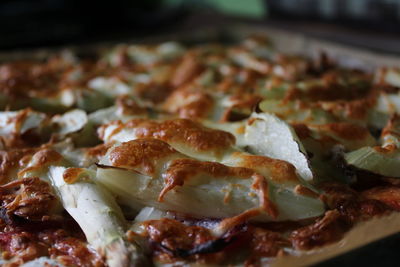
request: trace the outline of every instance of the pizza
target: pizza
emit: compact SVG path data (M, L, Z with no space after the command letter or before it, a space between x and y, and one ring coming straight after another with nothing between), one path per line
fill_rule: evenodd
M125 44L109 48L90 58L82 57L70 51L63 51L44 59L4 62L0 65L0 246L2 266L262 266L289 255L299 255L341 240L346 232L363 222L400 211L400 94L400 69L381 67L372 72L343 67L323 53L317 58L282 53L265 37L251 36L235 43L206 43L189 46L174 42L154 44Z

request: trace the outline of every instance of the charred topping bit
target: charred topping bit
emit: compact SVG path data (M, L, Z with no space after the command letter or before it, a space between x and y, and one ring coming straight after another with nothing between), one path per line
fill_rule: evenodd
M290 247L290 241L285 238L280 233L258 227L253 227L250 229L251 233L250 250L251 252L248 258L245 262L245 266L257 266L261 264L259 260L263 257L273 257L285 254L283 251L283 248Z
M291 236L291 240L294 247L298 249L304 250L310 249L328 244L338 240L342 237L344 233L349 227L341 220L341 216L339 212L335 210L330 210L332 211L327 211L324 217L318 220L313 224L296 230L292 232Z
M190 225L171 219L161 219L159 220L150 220L142 223L145 230L142 235L145 236L153 249L153 256L165 262L174 262L180 259L185 259L190 261L195 260L199 262L211 264L228 264L234 262L232 258L240 258L245 262L245 266L252 266L260 264L261 257L273 257L283 253L283 248L291 246L290 241L284 237L279 233L263 228L242 224L230 230L220 237L213 236L209 230L200 226Z
M351 225L361 221L367 220L375 216L379 216L387 214L393 209L384 201L380 201L380 199L375 199L372 195L368 197L368 193L364 194L361 194L345 185L337 184L326 184L321 186L325 193L321 196L330 209L336 209L340 212L342 219Z
M196 226L187 226L177 221L169 219L160 219L162 220L146 221L144 224L146 231L146 235L153 241L159 243L163 247L171 251L176 251L177 249L184 250L189 250L200 244L210 241L215 239L209 231L208 229L202 227Z
M306 124L300 123L292 123L291 125L294 129L297 135L300 139L305 139L309 137L311 137L311 132L309 128L308 128Z
M188 226L178 221L164 218L165 219L147 221L143 223L145 230L144 235L148 238L153 256L163 262L172 263L180 258L214 264L219 262L225 258L224 252L219 252L227 247L230 243L229 239L219 240L211 234L211 233L208 229L198 226Z
M362 196L366 198L366 199L375 200L385 203L388 206L397 211L400 211L400 188L396 186L382 186L373 188L370 189L362 192Z
M14 181L4 185L0 186L0 196L3 208L6 210L7 214L11 214L31 220L39 220L46 216L51 215L55 208L57 208L57 199L50 185L46 182L36 177L31 178L26 178ZM14 191L12 190L19 187L19 191Z
M17 266L34 259L42 256L55 258L62 264L68 266L103 267L105 265L101 257L94 251L88 247L80 230L70 219L66 219L64 223L69 222L70 227L60 225L60 223L48 224L45 222L35 225L28 221L21 223L16 227L9 223L5 228L3 224L0 234L0 247L6 259L10 260L10 266Z

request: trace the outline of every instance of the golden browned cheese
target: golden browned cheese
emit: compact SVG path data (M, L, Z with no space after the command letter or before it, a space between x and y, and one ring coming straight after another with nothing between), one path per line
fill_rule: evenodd
M194 179L197 175L202 174L216 178L236 177L246 179L253 179L252 189L258 191L260 200L260 207L253 210L257 210L258 214L264 211L274 217L278 216L278 212L274 204L269 200L268 191L268 184L264 176L260 175L250 168L238 167L231 167L215 162L204 162L191 159L177 159L171 162L164 176L165 181L165 185L161 192L160 192L158 200L161 202L166 194L175 187L184 185L185 182L190 179ZM240 218L245 217L243 214ZM246 215L250 212L246 211ZM234 219L235 223L238 219ZM251 212L253 217L254 212Z
M63 173L63 178L66 183L71 184L75 182L78 178L81 173L84 172L84 169L80 168L67 168Z
M135 119L120 125L112 134L116 134L124 128L133 128L137 138L154 138L162 140L169 143L173 142L186 144L195 150L200 152L205 151L222 151L229 148L235 144L235 137L231 134L227 132L208 128L203 126L199 123L188 119L182 119L166 120L162 122L158 122L153 120L143 119Z
M28 167L24 169L18 173L18 176L22 177L25 173L41 169L42 168L53 163L56 163L62 160L63 158L57 151L50 149L45 148L39 151L33 155L33 159L35 160L35 165Z
M166 99L162 105L163 110L172 113L178 114L182 118L206 118L211 112L215 104L213 99L211 95L206 92L199 90L180 89L175 91Z
M155 172L155 162L177 152L170 146L166 143L156 139L146 138L144 139L139 139L123 143L119 146L112 149L109 156L112 166L117 167L131 169L139 169L141 173L148 175L153 175Z
M120 96L116 99L116 103L118 110L119 113L123 115L142 115L147 113L146 109L141 107L132 99L125 95L126 96Z
M93 147L87 148L86 152L85 150L85 155L90 158L98 158L96 159L100 160L100 158L106 154L107 150L111 147L113 143L112 142L110 143L106 143L98 145Z
M199 74L202 72L203 68L202 64L200 63L200 59L198 55L194 53L187 53L183 58L179 65L177 67L171 79L171 85L176 88L181 86L189 82Z
M298 183L300 182L296 173L295 167L291 164L285 161L271 158L263 156L249 155L244 154L239 152L236 152L231 156L240 160L237 162L237 166L242 167L263 171L263 170L270 174L270 179L278 183L291 182Z

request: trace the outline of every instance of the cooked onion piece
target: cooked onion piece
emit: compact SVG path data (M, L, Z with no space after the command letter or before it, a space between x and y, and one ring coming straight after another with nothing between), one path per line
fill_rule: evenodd
M394 115L390 120L386 127L384 128L380 139L382 145L373 147L370 146L361 148L357 150L350 152L345 155L346 163L360 169L365 170L388 177L393 177L400 178L400 170L398 167L400 163L400 118L398 115Z
M15 139L22 138L23 135L27 134L32 136L40 137L40 139L46 139L47 135L46 134L45 128L48 123L48 119L46 115L42 113L34 111L29 108L17 111L6 111L0 112L0 136L6 145L11 145L15 143Z
M302 178L307 181L311 181L313 179L313 175L309 165L305 150L292 127L272 114L264 113L253 113L251 117L247 121L244 136L245 147L253 154L266 156L287 161L295 166L297 171Z
M60 197L64 207L68 212L76 221L82 229L88 241L100 254L105 256L107 264L111 267L128 266L139 266L146 263L146 259L142 254L141 250L137 244L128 242L125 238L125 220L119 206L115 202L114 198L103 188L94 181L95 172L86 169L76 168L50 167L50 178Z
M274 115L267 113L253 113L249 119L240 122L219 124L210 122L206 122L205 124L211 127L227 130L235 136L237 141L236 146L253 154L269 157L286 161L294 165L300 177L307 181L312 181L313 177L312 171L309 165L305 150L296 133L292 127L288 124Z
M193 159L180 153L164 142L156 139L138 139L120 144L111 148L100 162L97 174L97 179L113 192L123 204L137 210L144 206L150 206L165 210L170 210L184 213L199 218L226 218L240 215L248 211L253 211L250 217L260 221L297 219L318 216L323 212L324 208L322 203L312 191L299 185L285 187L287 181L274 183L273 179L280 180L273 169L257 173L257 168L253 169L247 167L233 167L214 162L205 162ZM281 172L287 169L290 174L297 178L293 167L289 164L292 168L285 166ZM274 178L262 176L275 174ZM264 165L268 168L271 168L272 163Z
M98 130L100 138L106 142L118 141L119 142L124 142L141 138L156 138L164 141L180 152L202 160L219 161L226 155L232 151L235 143L235 137L230 133L205 127L199 123L188 119L177 119L160 121L145 119L136 119L123 123L118 121L103 125Z
M101 139L106 142L116 141L121 142L149 137L160 139L166 142L175 149L183 153L202 160L208 160L222 162L234 152L241 151L241 149L246 149L255 154L285 160L291 163L295 166L301 177L308 181L312 180L312 172L308 165L308 161L304 153L304 150L293 129L287 124L273 115L263 113L259 114L253 113L251 117L245 121L234 123L225 123L221 124L209 122L204 123L211 127L224 129L230 132L208 128L203 126L199 123L186 119L179 119L159 121L144 119L131 120L125 123L118 122L114 122L101 126L98 131Z

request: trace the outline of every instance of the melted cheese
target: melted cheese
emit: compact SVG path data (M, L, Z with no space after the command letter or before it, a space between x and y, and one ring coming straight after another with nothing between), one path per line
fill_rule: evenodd
M282 219L288 219L299 214L286 214L280 217L283 206L278 207L270 197L269 183L274 182L274 188L288 184L294 184L285 190L292 190L292 194L296 194L293 189L298 182L294 167L289 163L260 156L253 156L238 152L231 157L237 157L237 162L230 162L235 166L230 166L215 162L199 161L180 153L164 142L156 139L144 138L117 144L108 151L105 157L100 161L97 178L116 194L123 203L135 209L148 205L164 210L170 210L185 213L195 217L204 218L223 218L235 216L250 210L257 210L257 220L268 221L275 218ZM275 198L281 198L275 193Z
M208 160L212 160L220 158L235 144L235 137L231 134L227 132L208 128L203 126L199 123L186 119L165 120L161 122L145 119L135 119L126 123L116 122L104 125L99 128L99 137L106 142L115 141L123 142L140 138L155 138L165 141L177 150L190 156Z

